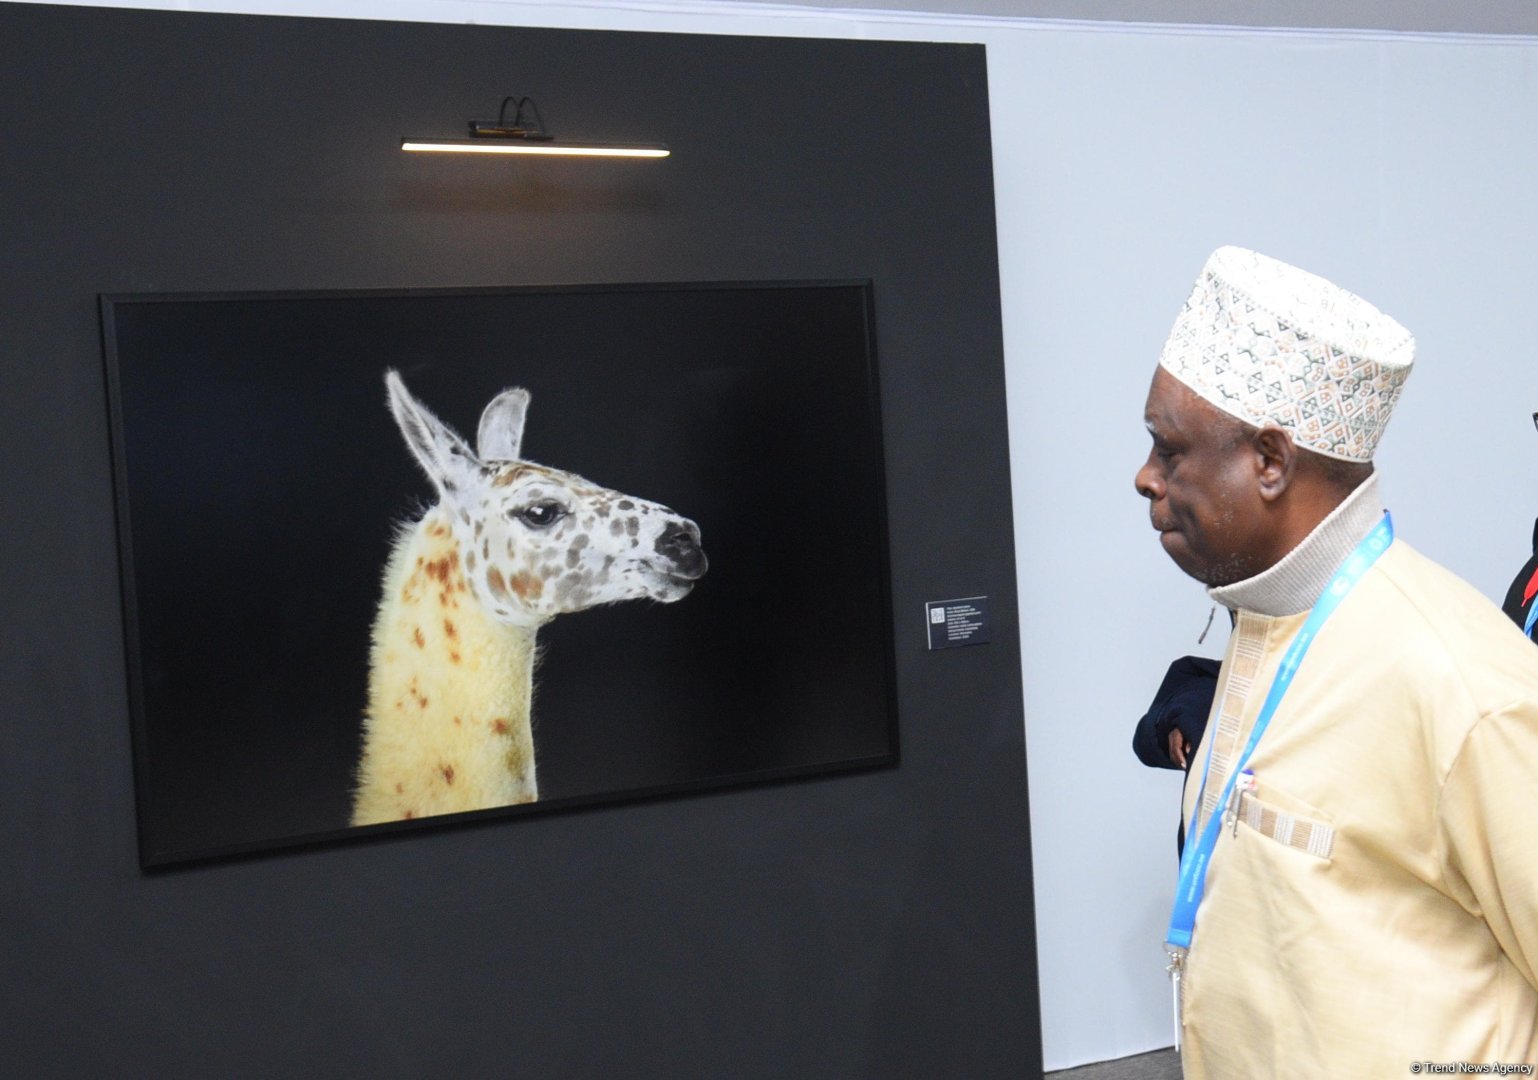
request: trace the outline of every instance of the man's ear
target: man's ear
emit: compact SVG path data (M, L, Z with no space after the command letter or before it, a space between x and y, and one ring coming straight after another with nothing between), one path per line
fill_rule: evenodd
M1298 464L1298 451L1289 433L1274 425L1268 425L1257 432L1253 439L1259 493L1264 501L1273 502L1282 496L1294 481Z

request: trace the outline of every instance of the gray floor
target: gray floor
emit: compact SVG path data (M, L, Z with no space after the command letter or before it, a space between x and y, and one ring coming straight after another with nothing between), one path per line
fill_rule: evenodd
M1181 1080L1181 1070L1179 1058L1171 1048L1116 1060L1047 1073L1046 1077L1056 1080Z

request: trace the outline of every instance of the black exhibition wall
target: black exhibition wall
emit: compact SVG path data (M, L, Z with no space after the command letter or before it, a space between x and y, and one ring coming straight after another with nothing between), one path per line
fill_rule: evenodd
M0 97L6 112L0 179L0 464L9 498L0 544L3 611L0 835L0 1062L15 1076L377 1076L986 1078L1038 1075L1040 1055L1017 620L985 59L981 46L616 33L114 10L0 3ZM101 294L503 287L556 284L871 280L881 387L900 762L894 766L317 845L146 872L139 867L110 444L98 304ZM670 144L666 162L608 163L431 158L399 152L401 135L452 136L511 94L532 95L558 135ZM992 622L988 644L929 651L925 602L986 595ZM789 574L839 538L805 499L778 572ZM296 508L295 544L316 535ZM837 635L836 613L809 632Z

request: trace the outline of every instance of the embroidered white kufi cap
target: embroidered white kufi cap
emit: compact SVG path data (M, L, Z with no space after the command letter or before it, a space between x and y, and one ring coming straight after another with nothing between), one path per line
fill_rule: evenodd
M1215 407L1256 427L1274 424L1289 432L1297 445L1340 460L1369 462L1411 370L1415 340L1403 326L1361 298L1317 276L1255 252L1224 246L1210 256L1172 329L1159 361L1163 368Z

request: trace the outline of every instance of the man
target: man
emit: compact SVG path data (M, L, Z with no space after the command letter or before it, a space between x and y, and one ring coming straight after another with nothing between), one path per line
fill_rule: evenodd
M1247 1080L1408 1076L1432 1063L1538 1064L1538 652L1494 605L1390 532L1371 458L1413 362L1413 340L1405 329L1361 299L1314 276L1249 251L1224 247L1208 261L1164 348L1144 414L1154 447L1135 479L1166 553L1236 615L1210 718L1193 760L1185 803L1186 851L1169 936L1185 1077Z
M1504 600L1502 610L1533 640L1538 641L1538 522L1535 522L1533 537L1533 553L1512 581ZM1538 412L1532 417L1538 426Z

